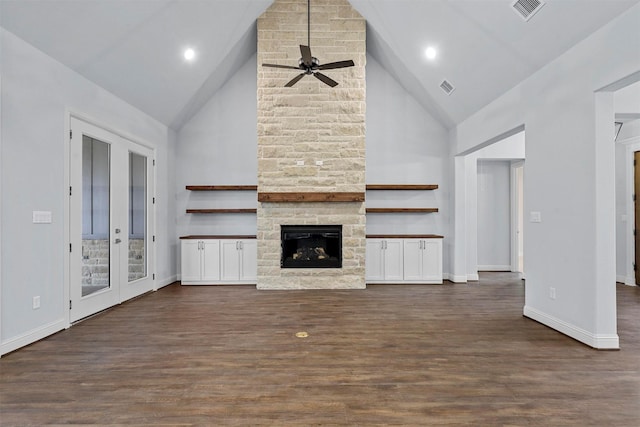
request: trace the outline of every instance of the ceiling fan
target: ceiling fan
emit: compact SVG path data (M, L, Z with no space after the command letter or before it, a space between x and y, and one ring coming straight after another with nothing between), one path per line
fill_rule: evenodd
M341 61L324 64L320 64L317 58L312 56L310 46L310 0L308 0L307 16L308 24L308 41L307 45L300 45L301 57L298 62L298 66L293 66L263 63L262 66L267 67L280 68L287 69L302 70L303 72L295 77L284 86L291 87L294 85L306 75L312 75L329 86L334 88L339 83L318 71L325 70L342 68L354 66L354 62L350 60Z

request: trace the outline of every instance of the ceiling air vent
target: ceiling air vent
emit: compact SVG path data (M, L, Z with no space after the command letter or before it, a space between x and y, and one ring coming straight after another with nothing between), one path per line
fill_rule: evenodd
M440 84L440 88L448 95L450 95L455 89L453 85L449 82L446 80L442 80L444 81Z
M544 6L545 3L541 0L517 0L511 4L513 8L524 21L527 21Z

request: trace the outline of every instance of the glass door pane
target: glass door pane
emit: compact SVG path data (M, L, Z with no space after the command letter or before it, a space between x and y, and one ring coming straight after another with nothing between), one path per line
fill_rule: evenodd
M83 135L82 148L82 280L81 284L83 297L110 287L110 278L111 260L109 235L110 227L110 144Z
M129 207L128 218L129 222L128 273L128 283L147 276L147 206L147 158L137 153L129 152Z

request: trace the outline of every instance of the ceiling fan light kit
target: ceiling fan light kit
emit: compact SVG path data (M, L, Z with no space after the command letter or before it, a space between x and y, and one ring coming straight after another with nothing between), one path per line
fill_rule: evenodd
M330 87L335 87L339 83L319 71L351 67L355 65L353 60L344 60L325 64L321 64L317 58L312 56L310 46L310 0L307 0L307 34L308 36L307 45L300 45L301 57L298 62L298 66L262 63L262 67L266 67L298 70L303 71L285 84L285 87L292 87L306 75L312 75Z

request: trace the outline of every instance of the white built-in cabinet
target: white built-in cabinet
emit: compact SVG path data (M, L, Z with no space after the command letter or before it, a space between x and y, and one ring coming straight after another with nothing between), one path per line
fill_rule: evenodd
M221 249L221 280L225 282L241 283L256 283L257 277L257 244L256 240L229 240L225 239L220 241Z
M366 258L365 273L367 283L402 283L439 284L443 282L442 271L442 237L429 235L424 237L406 237L398 238L370 237L366 239Z
M183 236L181 240L181 281L182 285L221 284L255 284L257 279L257 246L255 238L235 238L231 236Z
M181 279L183 283L188 282L212 282L220 280L220 268L219 261L220 255L219 244L217 240L182 240L181 251Z
M403 281L403 239L366 239L366 258L365 262L366 278L368 282L378 282Z
M442 239L404 239L403 246L403 257L404 281L414 283L442 283Z

